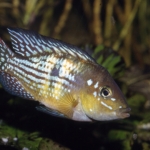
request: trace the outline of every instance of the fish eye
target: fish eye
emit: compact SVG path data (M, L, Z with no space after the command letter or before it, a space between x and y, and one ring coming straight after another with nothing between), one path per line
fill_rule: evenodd
M100 95L105 98L110 96L112 93L110 88L108 87L103 87L102 89L101 87Z

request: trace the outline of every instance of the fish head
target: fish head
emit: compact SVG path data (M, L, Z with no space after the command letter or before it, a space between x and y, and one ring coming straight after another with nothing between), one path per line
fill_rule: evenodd
M113 79L107 71L107 70L103 68L100 72L98 71L92 75L91 74L91 78L88 78L86 81L86 87L82 97L82 101L81 102L82 108L87 117L88 117L94 120L103 121L108 120L121 119L129 117L130 115L129 113L130 109L127 104L126 101L126 100L123 94ZM98 75L99 73L99 77Z

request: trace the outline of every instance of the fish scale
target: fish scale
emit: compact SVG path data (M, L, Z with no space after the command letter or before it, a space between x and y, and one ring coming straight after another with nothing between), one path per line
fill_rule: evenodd
M43 100L49 96L50 97L51 95L57 99L56 97L62 96L64 91L63 86L66 86L67 89L72 89L71 85L76 83L73 74L79 70L77 66L70 63L65 59L61 60L53 55L49 55L51 56L40 56L39 60L33 65L32 60L36 61L35 60L34 56L28 60L18 59L20 58L15 58L12 60L8 61L8 72L14 76L18 78L18 80L23 80L22 83L25 88L33 93L30 95L34 95L34 91L36 91L36 93L40 93L36 96L34 96L37 100L41 101L41 99ZM79 64L78 64L78 66L83 66ZM15 65L16 67L13 66ZM75 67L70 67L73 66ZM55 69L55 74L54 72ZM73 72L72 74L70 73Z
M78 48L72 45L47 37L43 36L32 31L16 28L7 28L11 40L12 46L11 50L0 38L0 82L6 91L14 95L27 99L39 101L42 105L37 109L50 114L78 121L108 120L119 119L129 117L129 113L130 109L127 104L125 99L121 91L105 68L97 64L95 60L85 52Z

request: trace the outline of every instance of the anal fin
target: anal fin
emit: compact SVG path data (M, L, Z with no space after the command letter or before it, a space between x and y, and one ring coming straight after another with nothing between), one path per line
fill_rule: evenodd
M39 106L37 106L36 109L47 114L57 117L64 118L68 118L68 117L61 113L56 110L54 110L43 105Z
M34 99L34 97L29 93L25 90L20 81L18 81L18 79L5 72L0 72L0 82L5 90L9 93L13 95L21 97L25 99Z

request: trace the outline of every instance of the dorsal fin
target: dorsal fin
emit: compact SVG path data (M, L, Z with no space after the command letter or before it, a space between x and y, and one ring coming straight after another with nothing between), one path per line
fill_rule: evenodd
M56 53L61 56L64 55L70 55L73 57L77 57L84 60L92 62L92 63L96 61L85 52L78 48L70 44L65 43L61 41L57 40L47 37L41 35L35 32L23 29L15 28L7 28L10 35L12 46L15 53L19 54L25 57L28 57L39 54L42 54L46 52L50 54L52 53Z

